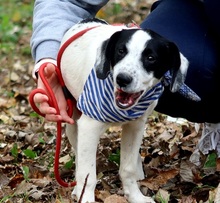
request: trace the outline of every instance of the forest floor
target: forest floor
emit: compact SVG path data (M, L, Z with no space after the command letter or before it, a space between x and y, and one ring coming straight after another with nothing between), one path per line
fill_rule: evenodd
M33 65L29 44L31 35L31 27L33 2L29 0L18 1L14 0L3 3L0 9L0 19L2 23L0 29L0 108L1 112L0 117L0 203L60 203L75 202L71 198L72 188L66 188L59 185L54 177L54 158L57 128L56 123L47 122L33 111L29 103L28 95L36 86L31 76ZM146 175L145 179L139 181L143 193L154 198L157 203L177 202L182 203L203 203L220 202L219 182L220 178L220 162L215 152L201 157L201 164L197 166L190 162L189 159L201 135L202 126L192 123L182 119L172 120L165 115L154 112L148 119L140 152L143 162L143 168ZM123 196L122 188L118 173L120 161L120 150L121 128L112 126L101 138L97 153L97 185L95 193L97 202L126 203L127 201ZM98 13L98 17L106 19L110 23L120 22L127 23L134 21L139 24L149 11L152 1L122 1L110 3ZM73 181L75 168L74 157L71 147L65 135L65 125L63 125L61 150L59 163L61 179L68 182Z

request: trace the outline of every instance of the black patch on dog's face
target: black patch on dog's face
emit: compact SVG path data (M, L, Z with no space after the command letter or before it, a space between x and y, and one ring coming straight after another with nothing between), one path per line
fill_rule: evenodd
M110 53L109 58L111 62L111 66L114 67L114 65L124 58L128 52L126 45L128 43L132 36L138 29L133 29L131 30L123 30L119 32L115 33L111 40L111 43L110 43L112 47L110 49L112 50L108 53Z
M96 73L98 78L101 79L105 79L109 73L111 68L119 61L123 59L126 56L127 52L126 44L130 39L133 33L137 31L139 29L134 29L130 30L122 30L114 33L108 40L104 41L101 47L100 56L101 56L97 63L95 64L96 68Z
M158 79L160 79L168 70L174 68L172 67L177 67L177 69L180 65L179 51L175 50L175 49L174 45L170 42L160 39L153 38L147 42L146 43L146 47L142 54L141 59L143 66L146 70L148 72L153 72L154 76Z
M146 43L146 47L142 54L142 59L143 65L146 69L147 71L151 71L153 72L155 77L159 79L169 70L170 70L174 73L178 71L181 63L180 58L180 54L178 49L176 45L168 40L164 38L160 35L156 33L151 30L145 30L151 35L152 39L147 42Z

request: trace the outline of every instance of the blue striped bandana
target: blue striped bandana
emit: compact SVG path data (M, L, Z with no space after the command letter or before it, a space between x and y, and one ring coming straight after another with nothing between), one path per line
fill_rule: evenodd
M113 78L111 72L106 79L102 80L98 79L96 76L95 68L93 68L84 86L84 89L77 102L77 107L81 112L90 117L99 121L104 122L122 122L134 120L140 117L144 114L151 103L159 98L163 91L163 86L160 82L151 89L144 94L139 100L137 104L130 109L126 110L122 110L118 108L115 104L114 99L114 95Z

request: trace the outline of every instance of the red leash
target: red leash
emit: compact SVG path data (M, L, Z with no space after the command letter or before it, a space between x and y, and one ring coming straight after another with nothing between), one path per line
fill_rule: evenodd
M60 113L56 98L48 82L44 76L44 70L48 63L44 63L40 68L38 73L40 78L41 78L47 90L47 92L41 89L36 89L31 92L29 96L29 100L32 107L35 112L44 117L45 115L40 112L38 108L35 104L33 99L35 94L40 93L45 94L48 96L49 100L48 102L50 106L55 108L57 111L58 116ZM62 122L58 120L57 125L57 130L56 147L54 165L54 171L55 177L57 181L61 186L66 187L72 187L76 185L76 181L69 183L65 182L60 178L59 169L59 160L61 145L62 135L61 137L62 131ZM73 106L75 105L75 101L74 99L69 97L68 92L63 81L60 70L56 66L56 70L57 76L62 87L64 91L64 93L67 103L68 108L67 112L70 117L72 116L73 112Z
M72 42L83 35L83 34L98 26L93 26L95 27L88 28L77 33L70 38L63 44L58 53L57 60L57 62L56 73L64 93L65 98L66 98L68 109L68 115L71 117L73 113L73 107L76 106L76 102L74 98L72 96L70 99L70 94L64 83L60 69L60 64L62 55L65 50L71 42ZM48 96L49 100L48 102L50 106L55 108L57 111L57 115L60 115L60 111L57 102L56 98L49 84L44 75L44 69L47 65L47 63L43 63L45 64L42 64L39 70L38 74L44 84L46 88L47 92L42 89L37 88L32 91L31 92L29 96L29 100L32 107L35 112L44 117L46 116L40 112L38 108L35 104L33 99L35 94L39 93L44 94ZM59 169L59 159L61 146L62 122L60 121L61 122L57 122L57 131L56 148L54 164L54 171L55 177L57 181L61 186L66 187L73 187L76 185L76 181L69 183L65 182L60 178Z

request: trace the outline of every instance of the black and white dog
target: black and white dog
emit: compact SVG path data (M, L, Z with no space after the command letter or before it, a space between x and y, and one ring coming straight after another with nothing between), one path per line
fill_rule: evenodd
M124 25L109 25L104 21L97 19L89 19L81 22L72 27L65 35L61 44L61 48L71 37L75 38L65 47L60 60L60 66L63 78L68 89L73 96L77 101L77 106L83 114L80 117L75 113L73 116L76 121L74 125L67 125L67 136L75 151L76 159L76 177L77 185L73 192L79 199L88 174L88 178L83 195L82 203L89 202L94 202L94 192L96 185L96 152L100 136L112 125L122 125L121 151L120 168L119 174L121 178L125 195L130 203L145 203L154 202L152 198L144 196L139 189L137 181L144 178L139 150L142 140L147 119L152 112L156 105L157 101L163 90L161 83L166 72L170 71L172 78L170 87L172 92L176 92L184 82L188 66L188 61L179 51L175 44L165 39L151 30L143 30L136 27L128 27ZM74 37L81 31L84 33L79 37Z

